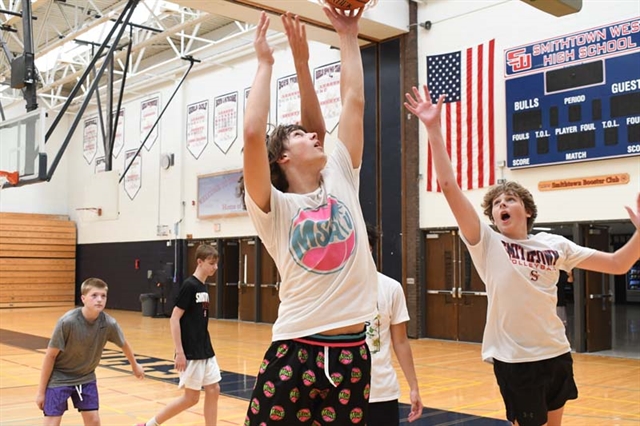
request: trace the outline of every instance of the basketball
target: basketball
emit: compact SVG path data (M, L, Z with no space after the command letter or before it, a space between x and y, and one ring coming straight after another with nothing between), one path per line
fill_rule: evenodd
M363 8L371 0L323 0L328 6L332 6L339 9L346 10L356 9Z

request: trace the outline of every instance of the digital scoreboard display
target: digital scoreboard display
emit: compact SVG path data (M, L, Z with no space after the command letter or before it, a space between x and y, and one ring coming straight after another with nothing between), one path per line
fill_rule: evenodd
M507 147L507 167L519 168L607 158L640 155L640 17L634 19L506 50L505 55Z

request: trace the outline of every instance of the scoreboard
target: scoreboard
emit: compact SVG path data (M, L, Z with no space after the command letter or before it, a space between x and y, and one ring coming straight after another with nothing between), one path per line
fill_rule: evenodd
M507 142L507 167L520 168L617 157L640 155L640 17L613 24L505 50Z

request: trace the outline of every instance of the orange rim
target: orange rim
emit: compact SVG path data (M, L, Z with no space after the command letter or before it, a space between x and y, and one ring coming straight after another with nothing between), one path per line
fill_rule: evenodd
M19 174L16 170L15 172L0 171L0 177L5 177L10 184L12 185L16 185L19 181Z

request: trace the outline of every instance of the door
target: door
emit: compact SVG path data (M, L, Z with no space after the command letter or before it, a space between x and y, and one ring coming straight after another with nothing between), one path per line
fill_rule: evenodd
M238 284L239 302L239 319L243 321L255 321L255 299L256 295L255 290L255 268L256 264L255 247L256 241L253 239L246 238L240 240L239 261L239 280Z
M610 276L606 274L589 271L585 271L585 300L586 322L586 344L587 352L593 352L612 349L612 303L613 289L610 288L611 284ZM609 250L609 234L607 228L601 228L591 227L585 231L585 246L608 252Z
M280 301L279 296L280 277L275 264L264 246L261 243L261 282L260 286L261 296L261 309L260 322L274 323L277 318Z
M222 314L221 318L230 319L238 319L239 301L238 289L239 277L239 240L224 240L221 242L222 248L222 264L219 272L222 276L222 280L217 281L222 283L223 287L222 298Z
M456 288L454 280L454 263L455 257L454 250L457 237L453 231L449 231L441 233L430 232L426 234L426 315L426 337L450 340L457 340L458 330L457 318L458 314L456 300Z
M427 288L426 325L427 337L472 342L481 342L486 319L487 305L487 298L484 285L477 273L465 246L455 230L451 231L430 232L426 233L426 284Z
M460 278L457 289L458 315L458 340L469 342L481 342L486 321L486 316L488 300L485 286L478 274L472 262L472 260L466 246L460 239L457 240L461 250L460 274L457 274Z

